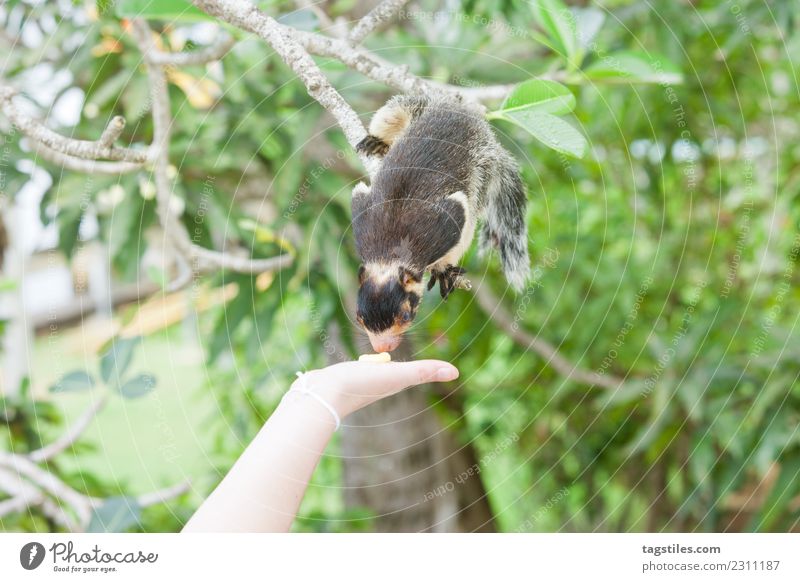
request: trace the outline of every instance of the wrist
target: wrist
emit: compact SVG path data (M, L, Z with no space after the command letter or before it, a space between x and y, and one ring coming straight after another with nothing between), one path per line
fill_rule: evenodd
M313 403L312 408L321 409L325 415L334 425L353 411L349 404L348 399L344 397L343 392L338 384L325 377L317 371L310 371L299 376L291 386L287 396L293 394L304 401Z

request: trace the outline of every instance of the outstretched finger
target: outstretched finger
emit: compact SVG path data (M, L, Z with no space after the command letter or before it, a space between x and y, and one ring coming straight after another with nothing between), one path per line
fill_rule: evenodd
M450 363L439 360L420 360L404 362L393 362L381 364L358 363L359 366L368 367L370 383L379 384L392 391L398 391L408 387L429 382L445 382L455 380L459 375L458 369Z

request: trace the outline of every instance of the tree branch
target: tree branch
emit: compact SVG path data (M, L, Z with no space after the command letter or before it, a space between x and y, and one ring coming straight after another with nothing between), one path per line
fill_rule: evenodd
M0 503L0 519L11 513L22 511L29 507L40 506L44 514L69 531L77 531L80 526L65 510L46 496L37 488L23 479L17 474L9 470L0 467L0 488L13 496L12 498Z
M401 92L433 94L440 93L458 95L476 101L503 99L515 85L511 84L504 84L473 86L460 86L423 79L410 72L408 65L396 65L383 59L360 47L355 47L342 40L306 31L293 31L296 37L309 53L338 60L349 68L373 80ZM543 75L537 78L548 79L555 79L555 75Z
M409 67L405 65L394 65L360 48L354 47L342 40L306 31L293 31L296 37L307 51L315 55L333 58L340 61L349 68L375 81L386 85L401 92L417 92L429 94L433 92L447 90L447 85L435 85L423 80L409 72ZM457 93L459 89L455 88L450 92Z
M138 505L142 507L146 507L165 502L181 495L190 489L190 484L189 480L160 490L141 495L136 498Z
M219 60L225 56L236 43L236 39L224 32L212 45L193 51L171 53L160 51L155 52L151 54L152 63L164 66L179 66L200 65Z
M192 0L194 5L207 13L243 30L254 33L267 42L305 85L308 93L335 117L350 144L354 147L366 136L366 131L358 115L333 87L297 38L293 29L280 24L271 17L245 0ZM361 154L362 161L369 170L374 164L373 160Z
M560 374L566 378L584 384L612 389L622 386L623 380L613 376L605 375L578 367L562 356L556 348L546 341L537 337L522 329L509 312L505 310L500 301L492 292L487 285L483 284L475 288L475 296L481 308L512 340L527 350L532 350L537 353Z
M353 44L359 44L371 33L392 19L410 0L384 0L367 14L361 18L351 31L348 37L349 42Z
M0 518L32 506L41 506L43 512L70 531L82 531L90 522L92 509L100 506L106 500L85 495L74 489L53 474L40 467L35 463L48 460L65 450L83 434L91 422L107 403L108 397L104 396L96 401L64 434L51 444L26 455L7 453L0 450L0 489L9 494L12 498L0 502ZM170 500L189 490L191 484L187 481L182 483L141 495L136 498L137 503L143 508ZM77 522L61 507L46 495L47 494L66 503L77 516Z
M125 119L121 116L115 116L109 123L98 141L99 145L104 148L111 148L116 140L119 138L126 125Z
M116 162L112 161L100 161L92 159L84 159L71 156L50 149L39 142L32 140L32 148L35 153L45 160L68 170L91 174L99 174L116 175L134 172L142 169L144 165L139 163L120 161Z
M151 90L154 138L152 146L154 161L153 167L158 215L163 228L178 251L183 254L192 266L194 272L203 272L220 268L246 273L257 273L285 268L293 262L291 255L286 254L264 259L258 259L210 250L194 244L185 228L172 213L169 202L172 192L167 171L168 165L168 146L170 137L171 117L166 78L163 67L153 62L152 55L158 54L158 50L153 41L152 33L145 21L137 20L133 22L132 31L143 55Z
M79 140L65 137L49 129L37 121L19 111L13 102L13 97L17 94L16 90L6 84L0 78L0 109L21 132L31 139L57 152L78 158L95 160L102 159L140 163L146 162L148 158L148 152L144 150L136 150L113 146L108 140L117 138L122 130L119 126L120 117L115 117L104 131L100 140L96 141Z
M81 524L88 523L91 513L92 499L73 489L52 473L41 468L24 456L0 451L0 465L12 470L30 480L38 489L66 502L75 512Z
M108 396L104 395L94 401L90 407L76 420L74 424L57 439L48 445L32 452L27 455L30 460L37 463L48 460L62 452L68 448L80 438L100 411L105 407L108 401Z

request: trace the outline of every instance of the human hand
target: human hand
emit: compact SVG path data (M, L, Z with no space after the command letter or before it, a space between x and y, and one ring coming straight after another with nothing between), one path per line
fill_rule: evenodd
M438 360L420 360L418 361L378 363L356 361L340 363L321 369L311 371L296 380L291 388L296 388L303 385L310 391L317 394L333 407L342 418L376 401L401 391L411 386L431 382L444 382L456 379L460 372L450 363Z

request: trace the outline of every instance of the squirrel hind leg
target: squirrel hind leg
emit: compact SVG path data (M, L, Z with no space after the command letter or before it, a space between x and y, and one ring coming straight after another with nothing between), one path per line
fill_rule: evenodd
M373 156L383 157L397 140L404 134L410 124L422 114L428 104L427 98L416 97L405 95L401 95L391 99L375 113L369 125L368 134L356 147L357 151Z
M364 153L371 156L376 156L383 157L388 151L391 145L373 135L369 134L356 145L356 151Z

